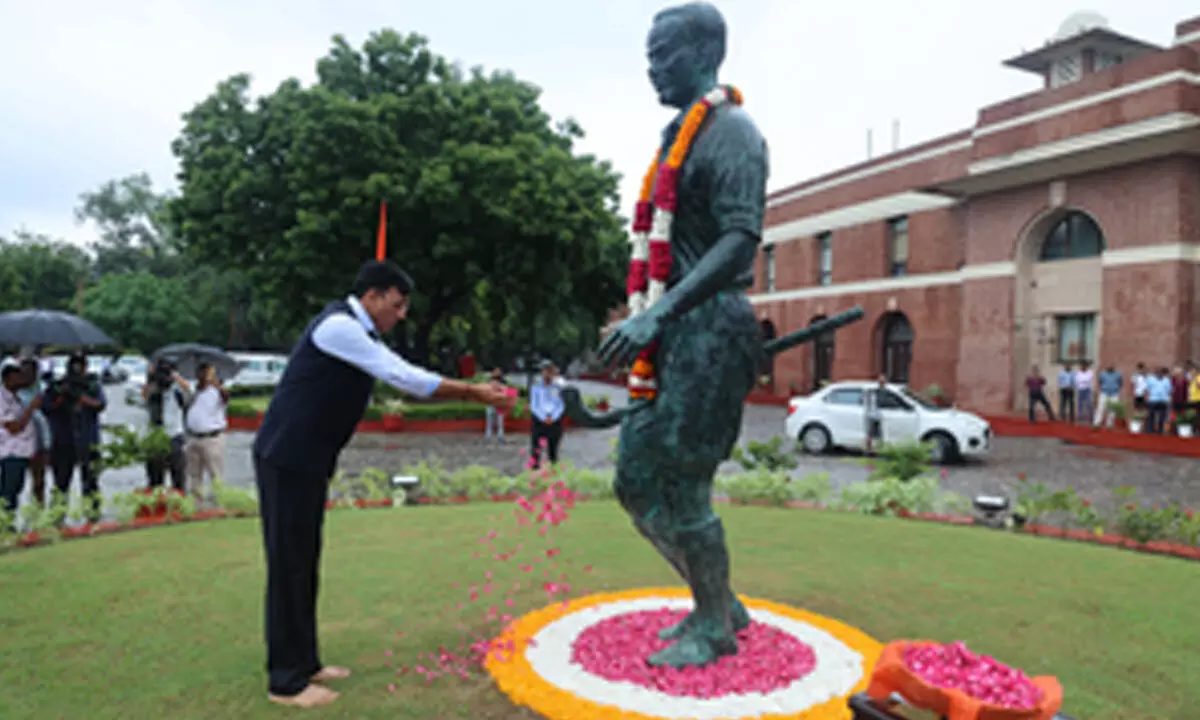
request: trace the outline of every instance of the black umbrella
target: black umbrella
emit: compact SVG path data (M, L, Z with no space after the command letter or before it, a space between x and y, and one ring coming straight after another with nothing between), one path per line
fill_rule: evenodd
M114 340L90 322L73 314L57 311L35 309L4 313L0 314L0 346L33 346L46 345L71 347L86 346L116 346Z
M164 357L174 363L178 371L186 377L195 378L198 364L205 363L212 365L220 378L227 380L237 374L239 368L237 360L218 347L194 343L179 343L162 347L154 352L149 360L152 365Z

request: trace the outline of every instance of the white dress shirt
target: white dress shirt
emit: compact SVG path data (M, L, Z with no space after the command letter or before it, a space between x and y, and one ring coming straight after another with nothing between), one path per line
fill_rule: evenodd
M312 332L312 341L319 350L358 368L371 376L415 397L426 398L432 395L442 383L442 376L409 363L380 342L373 322L358 298L351 296L347 300L354 317L341 313L335 313L322 320Z
M184 408L189 400L187 394L179 384L175 383L163 394L163 428L169 437L175 437L184 433Z
M186 413L186 426L189 433L200 435L222 432L227 428L226 405L219 390L214 386L208 386L202 389L198 389Z

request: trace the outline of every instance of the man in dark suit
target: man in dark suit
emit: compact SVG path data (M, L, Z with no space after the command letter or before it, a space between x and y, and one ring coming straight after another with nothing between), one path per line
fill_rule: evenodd
M349 669L323 665L318 656L316 618L319 559L328 486L342 448L349 441L368 404L375 380L380 380L416 397L473 401L506 410L514 404L503 388L488 384L470 384L451 380L407 362L380 341L406 314L414 283L400 268L388 261L369 261L359 270L351 296L329 304L308 326L294 348L253 445L253 453L267 563L266 626L270 701L286 705L308 708L332 703L339 695L323 684L350 676Z

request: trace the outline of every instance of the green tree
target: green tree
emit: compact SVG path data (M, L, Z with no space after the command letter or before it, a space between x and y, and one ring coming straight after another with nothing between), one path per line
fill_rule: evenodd
M99 237L92 245L97 273L101 275L123 272L148 271L161 276L175 275L184 268L170 235L164 212L167 196L156 192L149 175L144 172L106 182L94 191L80 194L80 204L75 213L78 222L93 221L99 230Z
M196 341L201 328L193 298L183 278L161 278L143 270L104 276L84 294L84 315L128 348L134 348L146 354L168 343Z
M172 147L181 164L181 194L168 205L175 232L194 254L245 272L261 298L273 301L278 324L294 329L331 297L344 293L355 270L373 251L379 204L388 202L390 256L413 274L420 286L407 323L413 358L425 362L437 328L462 335L461 319L488 317L494 326L516 311L532 324L542 308L577 309L597 327L621 296L620 277L626 247L615 207L619 178L608 163L573 151L582 131L572 120L554 126L538 103L540 90L508 73L464 72L430 50L424 38L387 30L371 35L359 51L337 36L329 53L318 62L318 83L306 88L293 78L257 101L248 97L249 76L233 76L185 116L185 127ZM458 316L459 328L445 325ZM486 298L477 297L484 282Z
M30 232L18 231L9 239L0 238L0 310L7 311L34 308L77 311L77 299L90 274L90 259L84 251L75 245Z

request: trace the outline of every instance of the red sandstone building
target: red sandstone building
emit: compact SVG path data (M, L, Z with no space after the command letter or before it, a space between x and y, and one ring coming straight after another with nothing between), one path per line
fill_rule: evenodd
M866 378L882 372L919 390L936 383L959 405L990 413L1025 407L1023 378L1035 363L1052 379L1060 362L1084 360L1116 365L1128 375L1138 360L1158 367L1200 357L1200 16L1177 24L1174 45L1164 49L1107 29L1100 18L1074 15L1046 46L1007 61L1005 65L1044 77L1044 89L981 109L972 128L794 185L769 195L766 226L751 297L768 333L782 334L858 304L867 318L824 341L780 356L773 367L775 392L808 391L825 379Z

